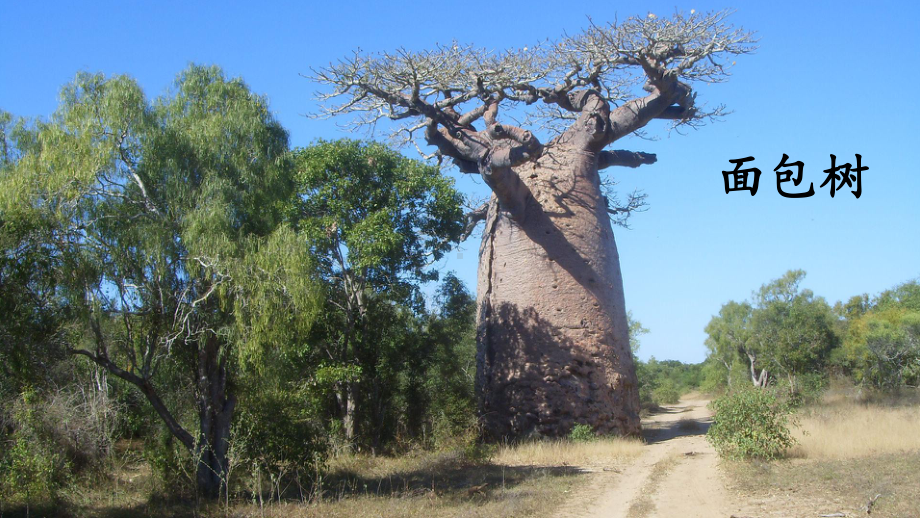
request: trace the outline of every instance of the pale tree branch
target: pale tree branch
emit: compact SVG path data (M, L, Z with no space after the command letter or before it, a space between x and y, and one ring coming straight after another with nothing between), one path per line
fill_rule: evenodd
M655 154L639 152L634 152L622 150L617 150L613 151L602 151L598 156L598 169L601 170L614 166L620 166L634 168L644 165L654 164L657 160L657 156Z
M526 125L536 124L561 136L574 131L589 134L567 142L581 142L595 152L624 136L637 133L654 119L670 120L673 126L694 126L727 113L721 106L709 111L699 108L691 84L721 82L729 76L733 57L756 50L754 34L726 23L730 11L718 11L704 14L693 11L665 17L650 15L607 24L590 23L586 30L551 41L500 52L454 42L419 52L400 49L390 53L366 54L360 52L312 73L311 78L328 89L318 95L325 116L353 115L355 127L374 127L382 120L402 121L408 125L395 128L392 134L414 142L423 156L428 156L415 141L421 129L426 143L437 148L436 157L450 157L463 173L479 173L493 187L508 175L504 170L538 158L544 146L526 129L497 123L497 105L513 106ZM481 131L472 125L482 119L486 127Z

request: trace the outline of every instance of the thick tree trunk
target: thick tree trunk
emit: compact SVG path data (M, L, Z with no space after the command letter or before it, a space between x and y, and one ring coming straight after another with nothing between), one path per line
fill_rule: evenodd
M589 424L598 433L638 434L640 430L638 387L628 339L628 328L618 254L598 174L598 154L560 139L548 145L538 159L516 167L515 207L504 206L493 194L480 251L477 378L481 417L486 435L495 438L535 435L564 436L577 424Z

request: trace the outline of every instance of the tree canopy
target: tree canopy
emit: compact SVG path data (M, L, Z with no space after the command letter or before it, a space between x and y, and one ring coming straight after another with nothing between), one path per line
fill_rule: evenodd
M801 270L790 270L781 277L763 285L754 294L754 303L730 301L722 306L718 315L714 316L706 328L708 336L706 343L712 358L725 366L730 381L734 363L739 361L748 365L754 386L765 387L772 375L781 375L787 378L791 390L795 391L798 375L819 371L824 365L837 341L831 308L823 299L800 287L806 273Z
M176 438L199 459L199 487L213 496L227 468L226 453L230 422L237 401L232 382L239 368L259 356L262 348L283 346L307 330L319 307L319 292L308 247L282 220L283 210L289 205L294 186L287 134L270 113L266 99L253 94L240 79L227 79L218 68L192 66L179 75L173 92L150 103L133 79L80 73L63 91L60 107L50 120L22 130L13 152L6 146L0 201L5 234L23 224L42 227L40 249L44 260L65 270L54 289L73 317L69 352L86 357L141 390ZM199 413L197 431L181 420L162 400L160 372L175 363L189 375Z
M320 141L295 153L297 176L297 199L290 216L319 261L319 273L326 282L327 300L324 331L318 341L328 355L324 369L335 379L337 402L347 439L352 442L363 423L378 422L365 437L376 446L383 434L382 418L370 415L390 393L380 386L390 387L396 384L385 379L386 371L398 372L409 351L421 352L419 343L408 337L406 328L416 325L414 313L425 313L418 286L423 282L437 280L438 272L432 267L458 240L463 230L462 197L453 187L453 182L436 167L406 158L380 144L343 140L332 142ZM410 308L395 311L391 303Z

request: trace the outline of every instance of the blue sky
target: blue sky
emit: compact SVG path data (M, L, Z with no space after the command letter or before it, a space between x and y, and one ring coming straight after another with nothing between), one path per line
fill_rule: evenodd
M920 104L910 89L920 81L918 68L920 11L916 2L686 2L386 2L29 2L2 0L0 4L0 108L21 116L46 117L56 108L59 89L80 70L134 76L151 98L163 93L188 62L221 65L230 76L242 76L256 93L265 94L297 147L318 139L350 136L335 121L306 118L317 109L312 98L318 86L301 76L360 49L372 52L404 48L421 49L454 39L492 49L524 46L586 27L589 15L597 23L651 13L664 17L676 10L737 9L730 21L758 33L761 48L753 55L740 57L728 84L698 86L699 102L724 103L735 112L723 121L683 135L668 134L663 123L653 122L647 129L660 140L622 139L612 147L658 153L655 166L613 171L623 191L639 188L649 194L650 210L633 218L631 231L615 229L621 258L628 308L652 332L644 337L640 357L700 362L705 356L703 328L725 301L747 299L755 288L795 267L809 272L804 285L832 302L862 293L873 294L920 275L920 167L918 163ZM840 163L854 161L858 152L865 167L862 197L856 200L845 187L832 200L827 187L819 189L833 153ZM784 153L805 163L803 187L812 181L817 192L811 199L786 199L777 194L773 170ZM728 160L752 155L763 174L757 195L724 192L721 171L731 168ZM474 288L478 240L474 236L444 264ZM458 182L468 194L482 194L483 186L467 177Z

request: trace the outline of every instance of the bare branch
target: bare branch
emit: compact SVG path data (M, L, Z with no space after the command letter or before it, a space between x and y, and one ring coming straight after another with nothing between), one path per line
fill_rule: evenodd
M598 156L598 169L600 170L614 166L621 166L635 168L641 165L646 165L655 163L658 160L655 154L639 152L634 152L622 150L614 151L602 151Z
M490 159L492 167L513 167L530 160L539 154L542 150L542 145L539 141L531 132L518 127L494 123L488 129L489 136L495 141L510 141L515 143L511 145L496 145Z
M671 120L675 126L695 126L726 112L720 107L708 112L698 108L691 84L695 82L722 82L729 76L733 57L755 51L755 35L727 23L729 10L703 14L692 11L688 14L677 12L669 18L650 15L607 24L593 24L578 34L517 49L495 51L454 43L419 52L398 49L392 53L366 54L360 52L312 73L312 78L329 89L318 94L325 116L354 115L354 127L374 127L382 120L408 121L408 126L395 127L392 134L413 142L423 127L426 142L438 148L439 155L452 158L467 174L486 157L505 165L533 158L536 147L519 140L496 139L489 129L497 123L493 114L498 104L515 105L523 115L523 125L535 124L561 135L587 106L588 93L596 96L610 108L609 124L601 123L609 135L599 143L606 145L623 136L637 132L654 119ZM478 131L472 123L485 118L486 130Z
M460 238L460 241L465 241L472 233L478 223L485 220L488 214L489 202L483 202L480 206L465 214L465 224L463 232Z

